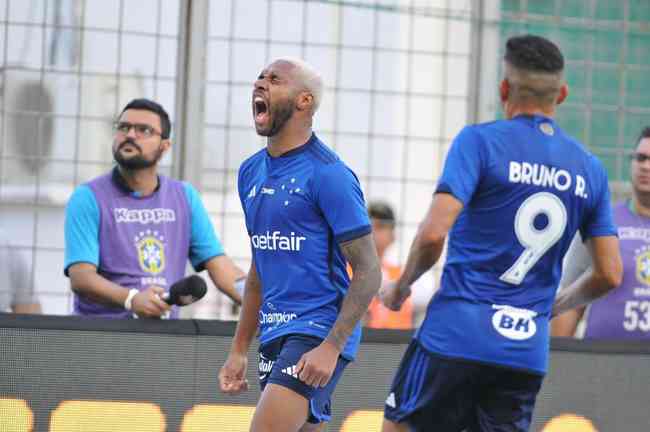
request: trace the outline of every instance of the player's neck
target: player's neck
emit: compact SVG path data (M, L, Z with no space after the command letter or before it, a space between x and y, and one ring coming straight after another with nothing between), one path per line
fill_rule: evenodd
M637 215L650 218L650 196L643 194L635 194L632 200L633 210Z
M311 123L298 125L289 122L275 135L268 138L267 145L267 149L270 155L274 157L277 157L307 143L312 134Z
M545 107L533 106L511 105L507 105L504 107L506 118L511 119L519 115L526 115L530 116L539 115L551 118L555 117L555 106Z
M118 166L118 168L120 175L130 189L142 196L147 196L152 194L156 190L158 183L157 167L155 165L154 167L136 170L128 170Z

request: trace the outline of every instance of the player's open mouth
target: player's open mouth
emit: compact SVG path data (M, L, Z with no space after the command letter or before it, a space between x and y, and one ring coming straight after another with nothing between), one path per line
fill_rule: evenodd
M264 123L268 118L268 107L267 103L264 99L259 96L255 96L253 100L253 104L254 118L256 123Z

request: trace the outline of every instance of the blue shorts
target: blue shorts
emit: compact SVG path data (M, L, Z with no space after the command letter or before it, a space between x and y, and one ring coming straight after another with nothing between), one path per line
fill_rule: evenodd
M288 388L305 397L309 402L309 411L308 422L316 424L329 421L331 417L331 397L336 385L349 361L339 356L338 362L331 379L325 387L312 387L299 380L294 372L295 366L303 354L317 347L323 340L309 335L292 334L273 340L259 347L259 362L258 366L260 386L262 392L268 383L276 384Z
M465 360L444 358L426 351L414 338L410 344L395 375L385 406L384 417L396 423L407 423L413 431L425 431L434 430L442 432L477 431L528 431L531 420L536 398L543 380L543 376L517 370Z

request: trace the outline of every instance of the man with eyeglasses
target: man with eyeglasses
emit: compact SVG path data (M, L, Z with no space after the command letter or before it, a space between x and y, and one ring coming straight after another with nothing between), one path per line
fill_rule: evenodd
M135 99L125 106L114 126L113 155L117 165L109 172L77 187L67 204L65 223L65 260L64 273L69 277L74 294L74 313L81 315L111 318L146 317L151 318L178 317L178 308L169 306L162 298L172 284L184 276L188 258L197 272L206 269L215 286L239 304L242 300L236 288L245 275L224 252L197 191L190 184L172 179L158 173L158 163L171 146L170 136L171 126L168 114L160 104L147 99Z
M552 335L557 336L580 336L589 339L650 340L650 127L645 127L637 140L637 146L631 158L631 175L632 197L614 206L613 211L614 220L618 227L620 250L623 261L623 278L621 284L608 295L599 299L587 307L573 309L555 318L552 323ZM561 285L562 289L580 278L591 266L588 252L578 236L574 240L565 260L564 273ZM578 325L582 321L584 325Z

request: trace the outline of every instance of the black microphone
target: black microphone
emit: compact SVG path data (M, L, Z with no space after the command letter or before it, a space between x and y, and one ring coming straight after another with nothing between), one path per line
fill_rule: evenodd
M171 285L169 292L164 294L162 298L167 304L172 305L185 306L193 303L204 297L207 291L207 286L205 281L198 275L195 274L181 279Z

